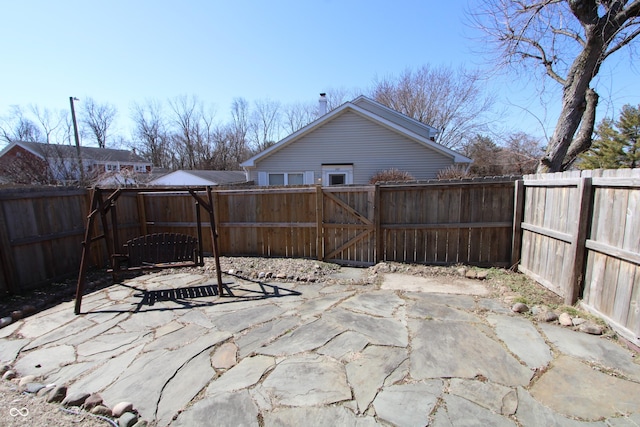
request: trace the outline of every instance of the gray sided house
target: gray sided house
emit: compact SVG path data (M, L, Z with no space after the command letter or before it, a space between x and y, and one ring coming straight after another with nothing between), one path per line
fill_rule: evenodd
M247 181L255 181L259 185L302 185L315 184L330 185L367 184L374 174L383 170L395 169L409 173L417 180L434 179L441 170L454 165L468 165L472 160L434 141L438 131L434 128L421 123L365 97L361 96L323 115L313 122L251 158L241 164L247 174Z

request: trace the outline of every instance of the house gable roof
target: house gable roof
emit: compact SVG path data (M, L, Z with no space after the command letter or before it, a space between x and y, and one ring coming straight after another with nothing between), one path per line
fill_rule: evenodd
M227 171L205 170L178 170L163 175L149 182L150 185L166 185L170 182L180 181L185 183L190 181L194 184L201 185L221 185L234 184L246 182L246 174L242 171ZM174 184L178 186L183 184Z
M414 120L361 95L353 101L345 103L297 131L291 134L272 146L241 163L241 167L250 168L255 167L256 161L262 160L329 122L346 111L352 111L381 125L397 132L425 146L453 159L455 163L472 163L471 159L459 153L429 139L438 133L437 129Z
M77 150L76 146L69 145L51 144L23 141L15 141L5 147L5 148L0 154L1 156L15 146L19 146L37 156L44 159L52 157L63 158L77 158ZM135 153L127 150L81 146L80 149L82 159L100 162L142 163L147 164L152 164Z

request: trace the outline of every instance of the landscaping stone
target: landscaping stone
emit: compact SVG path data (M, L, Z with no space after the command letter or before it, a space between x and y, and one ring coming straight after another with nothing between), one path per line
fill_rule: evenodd
M583 318L582 318L577 317L572 319L573 326L579 326L587 322L587 320Z
M103 405L98 405L94 407L89 411L93 414L103 416L112 417L113 416L112 411L111 409Z
M79 392L81 393L76 393L69 395L68 394L61 403L65 406L81 406L84 402L89 396L91 394L84 392Z
M115 405L112 409L112 415L117 418L121 417L124 413L129 412L133 410L133 403L127 401L123 401Z
M103 400L99 393L92 393L84 402L83 406L86 410L90 410L95 407L103 404Z
M136 424L138 420L138 416L135 414L131 412L126 412L120 416L118 420L118 426L121 427L131 427L135 424Z
M580 325L579 324L578 330L585 333L593 335L602 335L603 333L603 329L604 328L599 325L594 324L594 323L587 322Z
M13 323L13 318L9 316L5 317L0 318L0 328L3 328Z
M548 310L542 310L541 312L536 315L536 317L539 321L548 323L557 321L558 320L558 316L554 311Z
M64 385L55 386L49 394L47 398L47 402L51 403L55 403L62 402L66 397L67 391L67 387Z
M529 311L529 307L525 304L521 302L516 302L512 307L512 311L516 313L525 313Z
M35 394L39 392L41 390L45 388L45 384L35 382L31 382L31 383L26 384L24 391L28 393Z
M567 326L568 327L573 326L573 321L571 317L568 313L564 312L560 314L558 319L560 324L563 326Z
M5 380L11 380L16 377L17 373L13 370L8 370L2 375L2 379Z
M19 387L26 387L27 384L34 382L37 378L37 376L35 375L26 375L22 377L21 377L18 383Z

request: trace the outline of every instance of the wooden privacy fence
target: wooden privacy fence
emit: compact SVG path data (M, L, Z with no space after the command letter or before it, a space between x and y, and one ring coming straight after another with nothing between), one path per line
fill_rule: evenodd
M422 184L363 186L227 189L213 190L214 208L219 234L220 253L224 255L310 258L353 265L371 265L383 260L403 262L449 265L458 263L487 266L511 266L513 261L511 257L514 185L511 178L461 181L436 181ZM2 259L1 290L18 291L35 287L55 278L77 273L81 252L81 244L89 203L87 190L47 189L28 192L7 192L1 200L0 220ZM118 215L117 241L124 242L141 235L156 233L178 233L194 235L197 221L191 196L174 192L146 193L125 192L115 202ZM103 268L109 264L108 254L102 244L91 250L91 263ZM211 247L211 233L205 232L203 237L204 248ZM94 236L101 234L100 224L95 224Z
M310 187L214 191L214 202L220 237L221 253L227 255L271 256L311 258L353 265L371 265L383 260L447 265L461 263L476 265L507 266L512 265L511 257L513 214L513 178L497 179L493 178L467 181L438 181L426 184L331 187ZM175 229L190 225L165 215L161 219L151 218L157 212L170 212L174 210L168 206L161 208L162 201L158 200L154 210L146 212L147 224Z
M0 294L7 292L19 292L23 290L37 287L65 277L78 271L81 253L80 241L84 232L84 220L88 206L87 193L85 189L62 188L34 188L6 189L0 191Z
M520 270L565 298L566 304L573 304L580 298L584 307L606 319L621 335L640 345L640 169L627 170L601 170L525 176L517 185L514 249L514 257L520 257Z

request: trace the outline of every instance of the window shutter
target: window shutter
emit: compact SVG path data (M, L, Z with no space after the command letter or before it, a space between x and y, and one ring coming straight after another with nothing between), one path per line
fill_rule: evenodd
M265 172L258 172L258 185L260 186L264 186L268 185L268 180L267 173Z
M304 184L309 185L316 183L314 182L315 180L314 171L305 171L304 174Z

